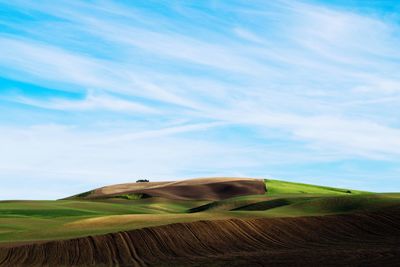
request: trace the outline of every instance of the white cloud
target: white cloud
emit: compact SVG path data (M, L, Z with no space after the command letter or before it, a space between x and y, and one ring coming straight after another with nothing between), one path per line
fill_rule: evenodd
M240 27L235 27L233 30L236 35L239 36L239 37L251 42L263 44L266 44L265 40L264 40L255 34L247 30Z
M79 100L51 99L45 101L19 96L10 100L20 103L30 105L47 109L51 109L69 111L77 111L100 110L107 110L119 112L138 113L148 113L153 114L158 112L154 109L139 103L105 95L97 95L93 93L89 93L84 100Z
M80 84L86 86L104 86L105 81L102 76L106 73L101 73L96 63L82 56L67 52L62 49L41 44L27 40L22 40L0 37L0 48L2 52L0 55L0 61L2 65L13 70L51 81Z
M23 10L39 11L62 19L57 21L57 28L40 20L27 29L25 25L15 25L16 29L27 34L22 37L9 33L0 35L0 72L3 76L57 89L82 92L88 96L81 100L51 97L46 100L21 94L13 97L12 101L53 110L63 110L68 112L107 111L111 118L96 118L105 125L113 125L113 120L121 120L116 131L93 125L83 125L79 119L70 123L75 129L41 129L31 128L5 129L0 138L2 145L12 152L10 157L4 156L3 170L23 176L30 171L56 177L100 177L105 180L126 176L130 173L166 177L188 173L190 169L211 173L232 169L232 173L252 172L244 166L268 166L265 161L277 163L312 162L352 159L398 161L400 146L398 111L400 80L399 27L386 20L352 12L298 2L282 1L273 3L245 2L237 8L218 3L206 13L200 10L195 12L184 4L179 5L179 17L163 16L155 11L123 6L109 2L91 3L63 2L43 5L22 2L10 3ZM251 132L255 136L233 132L240 137L225 138L224 127L237 127ZM121 113L141 113L141 119L122 119ZM46 119L26 123L32 125L48 124ZM230 19L224 17L218 12L222 6ZM232 163L225 161L228 153L232 154ZM58 29L64 25L67 32L61 34ZM186 20L191 14L200 20ZM57 33L57 42L52 39L52 33ZM255 148L253 142L258 142L260 148Z

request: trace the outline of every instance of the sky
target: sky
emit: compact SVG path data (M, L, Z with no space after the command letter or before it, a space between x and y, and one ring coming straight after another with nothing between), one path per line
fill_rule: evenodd
M400 2L395 0L267 1L256 0L154 1L41 1L0 1L0 199L57 199L105 185L134 181L145 178L154 181L221 176L270 178L382 192L400 191Z

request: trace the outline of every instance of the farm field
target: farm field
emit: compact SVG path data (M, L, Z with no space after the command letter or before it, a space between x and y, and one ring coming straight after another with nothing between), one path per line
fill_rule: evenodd
M72 240L84 240L88 237L101 240L120 233L140 233L134 231L157 231L172 231L176 228L195 227L193 233L200 236L211 234L216 228L225 227L228 235L241 233L242 223L250 235L271 235L267 230L282 227L282 231L298 231L297 224L308 225L312 228L320 220L339 228L341 224L350 229L357 227L346 222L354 220L354 224L364 226L363 217L368 225L377 220L375 216L388 219L387 224L392 226L400 209L400 193L374 193L273 180L267 180L218 178L220 179L196 179L178 183L171 182L160 184L145 183L145 185L129 184L119 185L97 189L60 200L48 201L38 201L20 200L0 202L0 261L5 266L10 263L7 255L13 251L26 250L44 244L60 242L69 248L69 242L78 242ZM304 232L297 232L292 234L304 241ZM259 259L265 257L265 250L258 250ZM196 190L196 198L190 197L190 190ZM204 227L203 222L211 225L200 231L197 227ZM251 241L245 241L251 246L261 246ZM238 258L239 262L250 255L246 254ZM207 259L203 258L200 262L207 263ZM13 264L21 264L17 259ZM341 238L346 239L346 235L343 233ZM223 194L219 194L219 190L223 190ZM392 210L394 217L390 219ZM118 245L113 243L106 246ZM252 194L255 190L259 194ZM171 196L175 192L177 197ZM186 264L184 259L182 265Z
M240 196L218 200L181 200L156 197L129 199L114 195L110 197L91 199L76 197L63 200L49 201L31 201L27 200L15 201L0 201L0 243L61 239L114 232L180 222L189 222L201 220L217 220L235 218L291 217L342 214L366 211L372 211L400 204L400 195L394 194L376 194L352 190L331 188L273 180L264 180L268 191L262 194Z

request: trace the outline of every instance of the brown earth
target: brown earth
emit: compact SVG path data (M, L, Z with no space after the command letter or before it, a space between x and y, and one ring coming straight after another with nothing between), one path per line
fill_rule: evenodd
M0 266L175 266L328 266L400 266L400 206L378 212L359 214L311 217L256 219L241 220L237 219L214 221L201 221L190 223L180 223L96 236L23 245L0 247Z
M128 194L144 194L153 197L160 197L169 199L188 200L220 200L232 197L246 195L264 194L266 191L264 181L259 179L243 178L202 178L198 179L194 179L170 182L153 182L120 184L102 187L94 190L87 194L77 197L88 199L108 198L119 195Z

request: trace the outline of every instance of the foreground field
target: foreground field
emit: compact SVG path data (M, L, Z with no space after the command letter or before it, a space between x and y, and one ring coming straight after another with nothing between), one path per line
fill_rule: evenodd
M67 253L66 257L82 265L103 264L107 265L126 264L152 265L156 260L148 255L129 256L127 262L115 251L121 249L128 253L140 250L137 246L148 246L147 242L166 242L154 246L167 246L178 232L183 235L188 229L199 239L191 245L196 250L202 251L201 247L207 246L211 249L197 254L193 252L189 253L182 247L170 247L165 254L159 254L156 259L168 257L163 264L168 265L169 259L184 265L201 264L206 265L219 264L234 259L238 266L248 260L263 259L270 263L284 255L302 255L301 249L329 247L335 253L318 251L328 258L336 257L343 254L346 247L359 251L355 258L365 254L375 258L384 253L385 260L390 260L391 256L387 249L392 248L394 241L376 229L383 227L393 230L393 236L400 240L396 227L400 214L400 194L381 194L352 190L270 180L219 178L218 180L200 179L176 183L125 184L100 188L58 201L0 201L0 255L4 266L27 264L33 251L39 251L38 265L74 265L67 258L53 259L51 253ZM222 231L226 237L220 237L225 243L221 243L227 250L223 253L213 247L215 242L210 238ZM109 257L97 255L95 251L102 246L109 246ZM373 246L356 246L360 241L374 243ZM139 241L132 242L131 235L140 235ZM83 252L76 248L77 243L85 247ZM325 229L324 236L317 236L321 229ZM197 197L188 197L194 189ZM289 240L284 240L289 232L293 232ZM151 241L155 233L160 239ZM240 247L228 242L243 243ZM171 192L177 192L178 197L171 196ZM146 194L150 192L164 197ZM362 239L371 234L370 239ZM113 243L117 238L121 243ZM90 259L91 263L80 258ZM189 239L181 242L193 242ZM207 260L211 257L219 260ZM79 258L74 253L82 254ZM92 245L85 245L88 241ZM397 255L398 251L392 252Z
M400 227L397 223L400 219L400 209L396 207L374 212L358 214L292 218L256 219L240 220L236 219L173 224L151 228L147 228L90 237L9 247L0 248L0 265L13 266L37 265L42 266L184 266L222 266L228 264L232 266L387 266L396 266L400 256Z

